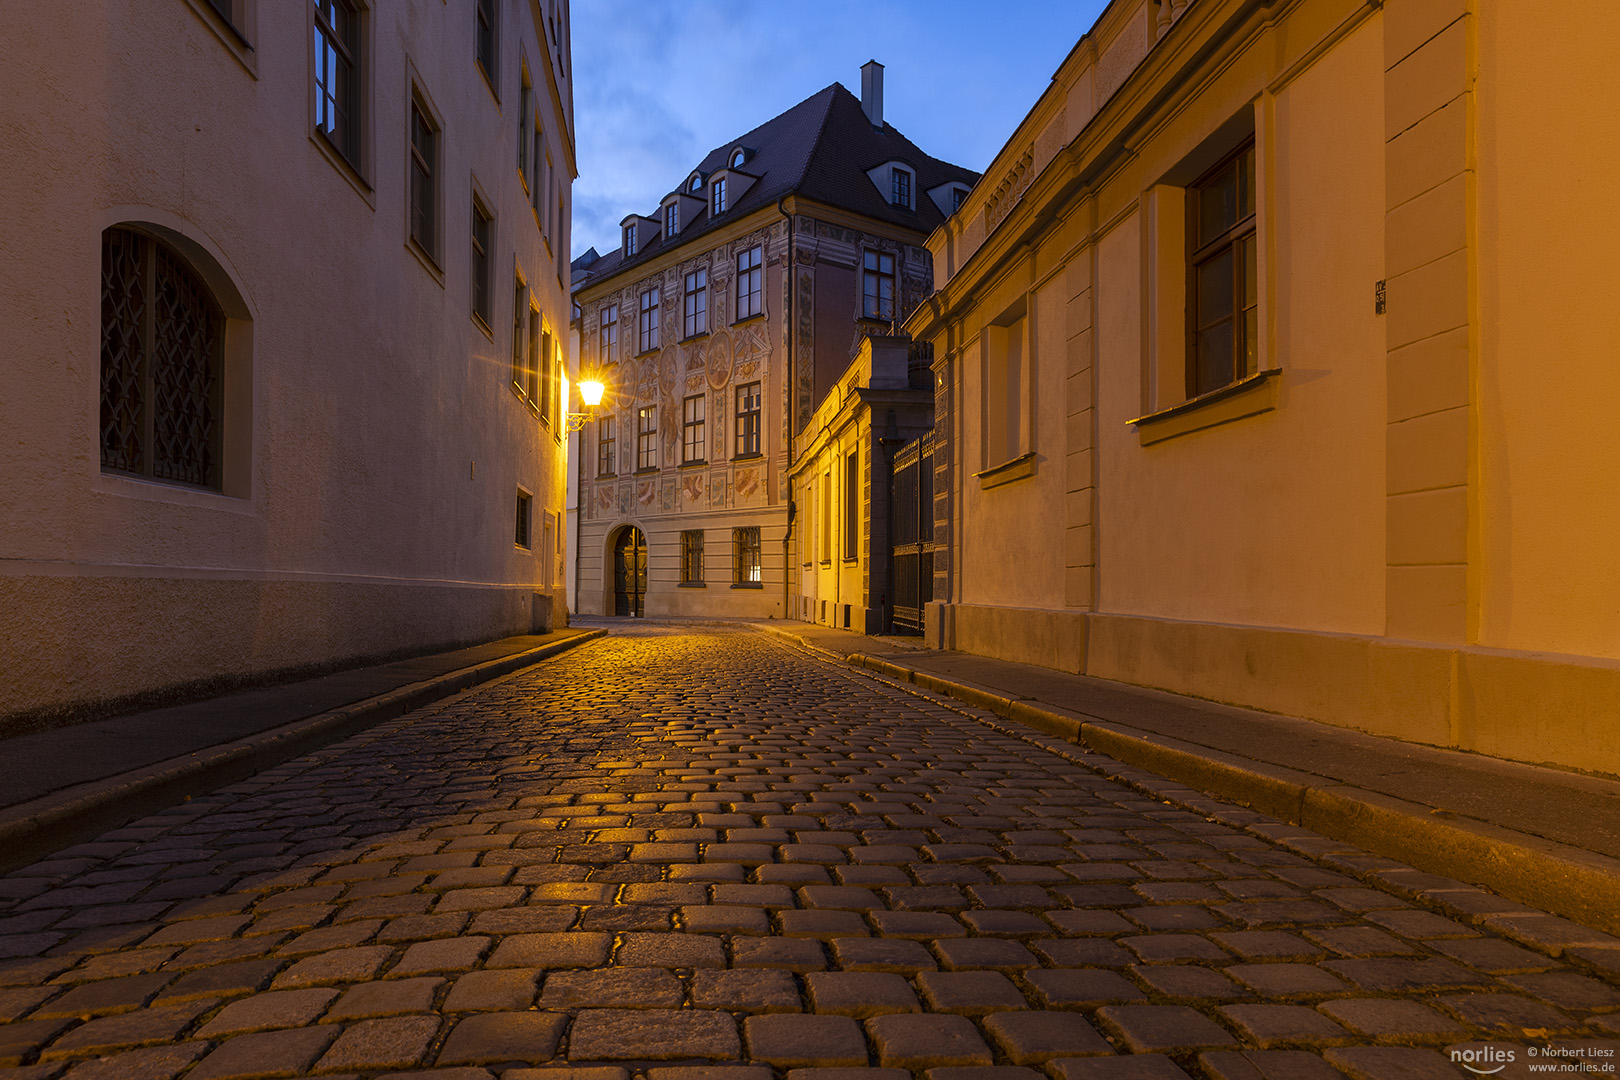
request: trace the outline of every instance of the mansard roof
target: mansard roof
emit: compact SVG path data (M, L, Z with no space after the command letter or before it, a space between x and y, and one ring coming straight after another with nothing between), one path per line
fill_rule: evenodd
M857 96L836 82L760 126L711 150L694 169L685 170L676 182L681 192L694 171L706 178L727 168L729 154L740 145L753 151L739 172L759 179L719 215L713 215L707 186L704 190L704 207L681 225L675 237L664 237L661 230L639 239L637 254L626 258L622 246L592 262L587 273L576 279L576 288L599 281L697 240L728 220L743 216L794 194L927 235L946 218L925 192L951 182L972 186L979 174L928 155L888 123L876 128L867 117ZM903 163L914 169L913 209L890 205L866 171L890 161Z

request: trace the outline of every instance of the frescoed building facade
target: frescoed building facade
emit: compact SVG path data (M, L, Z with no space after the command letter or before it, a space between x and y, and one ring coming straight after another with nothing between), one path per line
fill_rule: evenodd
M732 142L713 150L648 214L625 217L620 249L575 266L584 365L600 374L608 388L604 406L587 428L580 457L579 610L586 613L764 618L802 615L795 596L803 504L796 504L788 475L796 437L848 366L866 332L886 332L932 288L932 268L924 242L976 176L926 155L882 118L882 65L865 66L861 99L836 83Z

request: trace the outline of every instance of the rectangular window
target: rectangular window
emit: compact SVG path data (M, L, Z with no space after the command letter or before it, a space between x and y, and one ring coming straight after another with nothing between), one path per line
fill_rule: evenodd
M1031 447L1027 446L1029 428L1026 422L1026 342L1028 321L1021 306L984 328L984 338L987 348L987 364L984 377L983 407L984 411L983 432L984 464L986 468L1016 459Z
M1190 279L1187 305L1193 353L1187 366L1187 395L1193 397L1216 390L1257 371L1257 252L1254 184L1255 154L1252 142L1196 182L1188 193Z
M654 404L640 407L637 411L637 471L657 469L657 408Z
M544 589L553 588L558 534L556 527L556 518L549 510L543 513L543 523L542 542L539 550L542 556L541 563L541 584Z
M687 338L708 332L706 269L699 269L685 275L683 312L684 310L683 336Z
M733 528L733 564L735 585L759 585L762 581L760 528L755 526Z
M672 202L664 208L664 232L666 239L675 236L678 231L678 203Z
M529 549L531 542L532 497L527 493L519 489L516 500L515 543L518 547Z
M511 378L514 389L521 395L526 392L524 340L524 317L528 307L527 288L522 278L518 277L515 282L512 333Z
M894 258L890 254L867 251L863 257L863 318L891 321L895 318L894 297Z
M625 226L623 246L626 257L632 256L637 253L637 227L635 222Z
M606 416L597 420L598 476L610 476L616 474L616 422L614 417Z
M681 585L695 585L703 583L703 556L704 534L702 530L686 530L681 533Z
M644 353L658 349L660 345L659 305L660 289L655 287L641 294L639 317L639 352Z
M894 166L891 170L892 192L892 203L897 206L911 208L912 175L910 171Z
M959 188L954 188L952 192L952 213L959 211L965 200L967 193L967 189Z
M472 281L472 313L484 327L488 328L492 322L490 276L490 250L492 227L492 217L475 195L472 204L472 235L471 239L472 261L471 275Z
M349 0L314 0L314 83L316 128L351 165L359 167L361 130L359 108L360 13Z
M760 451L761 382L754 382L737 387L736 393L736 456L758 455Z
M859 557L859 530L861 515L861 483L858 453L850 452L845 459L844 494L844 559L853 561Z
M536 404L540 387L540 368L541 320L539 311L531 307L528 314L528 333L527 342L528 348L525 366L524 392L532 407L540 408Z
M532 129L531 108L532 91L527 70L523 70L520 91L520 103L517 148L517 164L518 170L526 186L532 183L529 173L530 133Z
M541 421L549 426L552 421L551 414L553 383L552 368L552 337L549 327L542 329L540 312L532 312L530 322L531 344L537 336L539 340L537 352L536 376L538 385L537 406Z
M412 100L410 123L411 155L410 200L410 237L429 257L437 258L435 239L435 185L437 132L420 103Z
M726 207L726 180L722 176L714 181L712 187L712 197L713 213L717 215L725 211Z
M475 0L476 16L476 39L477 61L493 91L496 84L496 53L495 0Z
M822 563L830 564L834 554L835 542L833 530L833 513L832 474L830 470L822 475L818 543L818 553Z
M535 127L532 142L532 167L530 179L531 195L537 226L544 232L543 212L545 208L545 173L542 166L546 155L543 128L539 122L537 107Z
M705 397L700 395L686 397L683 402L683 464L705 461Z
M617 360L617 337L619 313L617 305L610 305L603 308L600 315L599 360L604 366Z
M737 255L736 302L736 316L738 320L758 315L762 312L762 246L757 245Z

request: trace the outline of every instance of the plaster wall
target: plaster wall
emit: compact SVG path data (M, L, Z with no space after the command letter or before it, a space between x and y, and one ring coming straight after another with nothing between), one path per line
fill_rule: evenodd
M1594 135L1620 124L1614 96L1614 8L1594 0L1567 5L1552 19L1544 7L1527 0L1500 0L1477 7L1477 191L1473 219L1477 235L1478 402L1479 640L1483 645L1618 658L1620 654L1620 501L1613 496L1620 471L1620 441L1612 437L1614 404L1620 397L1613 316L1620 275L1613 253L1620 247L1620 218L1607 209L1616 156L1614 140ZM1468 198L1467 190L1435 189L1433 201Z
M573 169L559 134L572 124L566 77L545 81L549 52L519 3L504 6L496 97L474 65L473 21L439 2L421 1L375 8L365 18L362 73L364 132L358 172L336 162L312 128L310 31L305 5L255 4L250 67L205 5L109 6L62 23L30 1L0 8L0 155L0 251L0 430L0 663L12 686L4 711L59 712L205 680L231 679L528 632L536 590L562 601L561 551L538 551L544 516L563 510L563 446L508 387L513 274L524 273L547 326L560 335L568 315L557 254L567 250L566 224L542 234L514 166L520 55L536 75L564 206ZM101 231L126 221L168 238L211 286L228 315L225 491L184 488L101 472L99 453ZM413 85L442 127L436 259L421 257L407 245L408 105ZM471 319L469 212L474 183L494 213L494 334ZM534 545L516 547L513 520L519 486L534 496Z

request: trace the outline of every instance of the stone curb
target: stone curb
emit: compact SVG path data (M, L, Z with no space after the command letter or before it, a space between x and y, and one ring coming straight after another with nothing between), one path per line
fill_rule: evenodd
M394 718L461 691L494 680L605 635L605 629L593 629L545 645L424 680L333 710L307 717L250 736L113 776L72 786L27 802L0 809L0 874L24 866L56 850L84 840L202 791L240 780L334 740Z
M847 664L946 696L1018 723L1335 840L1441 875L1486 888L1501 895L1606 932L1620 934L1620 860L1309 773L1222 752L1087 715L1043 705L1031 699L1010 698L985 687L956 682L860 654L847 656Z

